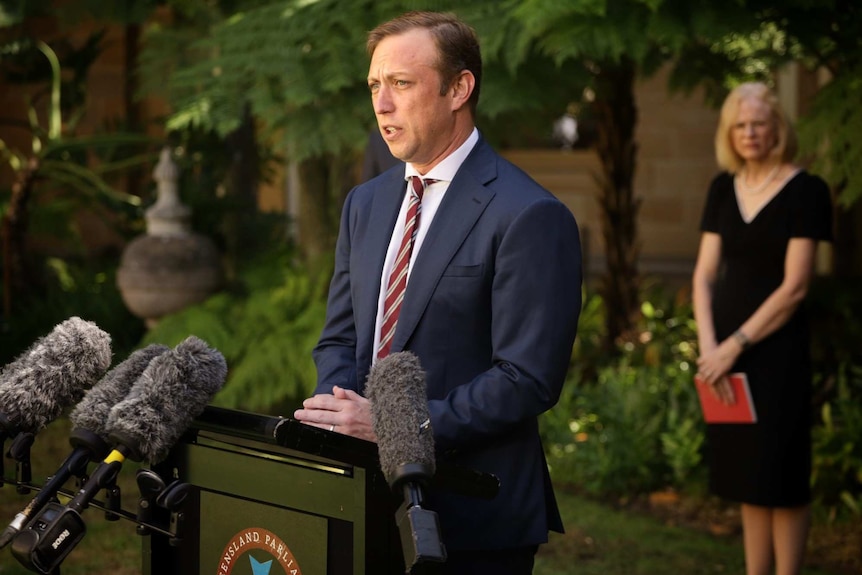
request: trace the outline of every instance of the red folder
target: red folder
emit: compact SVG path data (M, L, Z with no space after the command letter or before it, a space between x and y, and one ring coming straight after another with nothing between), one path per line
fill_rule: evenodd
M695 376L695 383L705 421L709 423L757 423L757 415L751 395L749 383L745 373L732 373L727 376L732 389L735 401L730 405L723 404L709 388L711 386Z

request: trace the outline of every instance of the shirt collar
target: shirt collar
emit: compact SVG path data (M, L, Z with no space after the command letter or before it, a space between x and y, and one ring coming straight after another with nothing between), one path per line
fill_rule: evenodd
M478 141L479 136L477 128L475 126L472 132L461 146L435 166L426 174L421 176L422 178L428 178L440 181L451 182L475 145ZM406 163L405 176L406 181L413 176L420 176L418 172L411 163Z

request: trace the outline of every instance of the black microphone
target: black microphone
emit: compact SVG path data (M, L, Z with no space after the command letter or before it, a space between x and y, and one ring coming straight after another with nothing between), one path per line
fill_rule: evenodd
M365 393L370 403L372 426L377 437L380 464L385 478L394 491L403 491L404 501L396 513L407 573L420 563L445 561L447 554L441 539L437 513L422 508L423 490L436 471L435 451L428 407L425 376L418 359L411 351L392 353L376 363L371 369L365 387Z
M91 322L73 316L59 324L47 335L41 338L0 372L0 452L6 438L17 437L9 451L17 461L18 491L25 494L30 490L23 485L31 481L29 450L34 434L58 417L65 409L80 400L86 390L104 374L111 362L110 336ZM4 476L3 461L0 456L0 486Z
M223 385L228 368L222 354L195 336L190 336L176 347L154 358L146 367L125 398L110 410L105 429L114 447L65 507L50 504L13 539L12 554L29 569L47 575L57 568L85 535L86 528L81 515L100 489L114 483L125 458L154 464L160 462L196 416L202 412L212 397Z
M0 535L0 548L5 547L33 515L49 503L72 475L83 475L89 461L97 461L103 459L109 452L107 421L110 410L128 394L132 386L153 359L169 350L169 347L159 344L152 344L131 354L128 358L113 368L85 394L84 398L77 404L69 416L73 426L70 443L74 449L23 511L17 514L14 519Z

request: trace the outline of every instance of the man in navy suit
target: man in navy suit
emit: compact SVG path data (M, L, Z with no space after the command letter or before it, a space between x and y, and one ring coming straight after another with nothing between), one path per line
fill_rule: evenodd
M437 512L449 558L439 571L448 574L531 574L537 545L547 541L548 530L563 531L538 431L538 416L556 404L567 372L581 305L581 255L578 228L571 211L523 172L496 154L475 129L475 115L481 80L481 55L474 31L451 15L414 11L379 26L368 35L368 51L371 57L368 83L381 134L395 157L406 162L353 189L344 204L324 331L313 353L319 376L316 394L294 413L298 421L374 441L368 402L362 395L367 376L381 346L385 291L401 240L411 191L410 175L433 179L421 199L421 215L409 266L408 282L389 353L408 350L417 355L426 374L431 425L439 458L498 476L501 484L498 496L490 501L436 491L428 493L427 506Z

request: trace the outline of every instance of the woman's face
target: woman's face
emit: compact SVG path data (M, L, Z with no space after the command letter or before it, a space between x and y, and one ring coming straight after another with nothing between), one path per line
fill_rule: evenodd
M741 99L735 121L731 126L731 142L736 153L746 162L761 162L765 160L777 143L777 134L772 111L766 103L756 98L750 98Z

